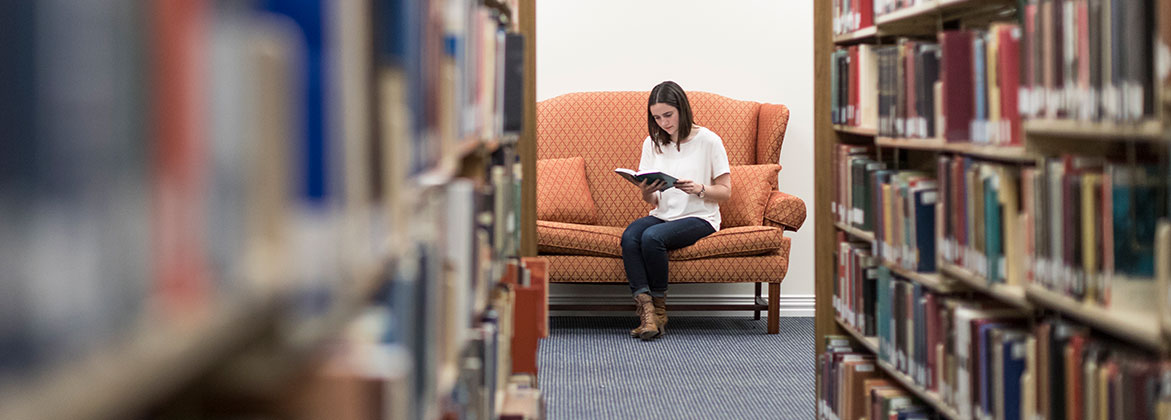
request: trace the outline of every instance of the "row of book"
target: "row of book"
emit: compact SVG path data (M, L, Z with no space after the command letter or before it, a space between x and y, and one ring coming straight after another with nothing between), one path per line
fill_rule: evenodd
M826 351L818 356L818 371L821 379L818 406L818 419L825 420L861 419L868 420L934 420L944 418L931 407L920 400L882 372L873 354L853 348L847 336L825 336Z
M878 340L879 351L872 360L906 375L917 387L934 395L961 419L1010 419L1049 418L1162 419L1171 413L1171 384L1165 381L1171 367L1156 355L1133 349L1110 338L1096 336L1083 326L1052 318L1032 322L1028 314L986 301L973 301L960 296L933 292L916 283L897 277L884 267L877 267L863 280L875 288L863 301L842 300L858 306L874 324L869 329ZM854 399L868 394L850 393Z
M1127 306L1134 306L1142 296L1153 297L1155 270L1155 230L1157 221L1168 216L1166 205L1167 183L1157 166L1151 164L1118 162L1099 157L1064 156L1045 158L1039 166L1019 166L984 162L968 157L939 156L937 177L940 186L941 238L940 260L967 268L994 283L1017 285L1035 283L1072 298L1110 307L1113 293L1120 293Z
M880 2L873 0L834 0L832 10L833 14L832 21L834 35L841 35L864 29L873 27L875 23L875 18L874 7Z
M843 235L838 235L837 247L834 290L832 303L835 313L835 317L866 336L874 336L876 323L875 316L876 312L874 308L878 271L882 261L873 255L870 244L851 240Z
M523 110L523 73L524 37L516 32L516 0L486 2L463 0L452 2L436 0L397 0L373 3L376 25L374 42L379 70L381 102L388 112L400 112L404 114L390 118L384 128L397 144L391 159L406 156L408 175L417 174L434 167L469 143L503 139L506 133L520 133Z
M836 199L833 206L837 211L839 222L873 233L875 238L874 255L912 271L931 272L936 271L936 203L938 199L937 181L924 171L888 169L889 164L875 159L872 148L865 146L840 145L835 164L839 173Z
M165 1L150 5L113 2L82 3L7 2L0 15L15 17L5 39L20 47L7 60L13 73L3 103L5 165L0 186L4 231L0 238L5 277L0 306L6 321L0 329L0 370L4 374L23 374L59 360L76 357L124 332L149 310L160 309L162 315L179 315L231 296L248 296L257 289L286 288L328 295L342 273L342 260L365 253L343 253L340 235L340 192L324 188L327 171L343 168L340 153L348 139L309 134L306 121L313 119L321 126L321 114L305 114L329 77L310 78L303 60L323 61L300 35L304 27L280 11L201 1ZM325 170L326 155L339 160ZM318 33L336 27L317 24Z
M1058 156L1041 159L1040 166L991 162L968 156L944 154L937 157L935 172L887 169L895 164L879 160L871 146L839 145L834 162L838 180L832 208L837 222L874 234L873 255L911 271L937 272L937 261L967 269L989 282L1020 286L1036 283L1064 295L1109 307L1113 293L1120 293L1131 304L1145 295L1145 303L1155 295L1155 231L1157 221L1168 216L1166 178L1158 165L1099 157Z
M1041 118L1073 118L1082 120L1137 121L1154 117L1156 108L1157 88L1162 84L1156 82L1156 51L1154 46L1156 34L1156 20L1166 16L1167 9L1154 0L1027 0L1020 12L1025 40L1023 55L1021 109L1025 116Z
M943 138L951 142L970 142L981 144L1021 145L1021 115L1018 107L1020 27L1012 23L994 23L986 30L947 30L939 33L938 43L900 37L894 45L859 44L839 49L834 53L831 115L835 124L875 129L879 136L903 138Z
M102 1L92 3L17 1L0 6L11 72L0 98L0 125L5 129L0 184L0 263L5 269L0 306L0 399L46 372L111 347L148 319L172 319L228 304L250 305L250 296L277 294L292 310L281 322L294 328L335 308L340 297L373 280L357 277L383 271L388 255L401 253L393 280L397 310L396 342L407 343L420 381L434 381L435 366L459 366L467 335L479 324L507 259L518 255L520 172L514 146L501 146L475 182L418 175L460 160L462 142L504 138L505 89L520 90L517 79L504 77L506 49L523 47L523 38L506 32L504 7L471 0L213 2L205 0L167 0L148 4Z
M1163 35L1154 23L1162 10L1157 1L1089 0L1030 0L1021 4L1020 22L992 23L984 29L945 30L939 33L936 42L925 42L920 48L917 41L898 39L897 53L888 52L893 46L854 45L835 55L834 61L836 80L834 98L848 98L836 102L835 111L852 105L867 111L878 101L878 113L894 109L893 122L883 125L884 118L876 122L882 136L935 138L934 132L924 135L919 125L900 130L902 118L930 118L937 113L945 118L937 125L945 129L938 135L951 141L1020 145L1020 117L1093 121L1136 122L1154 118L1160 82L1156 73L1155 38ZM844 15L835 30L854 30L870 7L843 0L837 9ZM869 117L856 118L852 116L834 122L871 128ZM939 80L941 92L934 92L935 82ZM940 103L941 109L930 108L932 103ZM896 54L895 65L887 56ZM888 6L874 4L879 11ZM893 94L893 102L882 99ZM926 103L928 107L911 105Z
M544 402L536 383L536 371L519 368L515 363L517 352L529 352L535 361L536 337L548 327L540 313L524 313L525 302L520 277L531 274L525 265L509 262L514 277L496 284L486 296L488 300L482 312L461 325L452 321L467 314L466 308L445 307L455 313L424 309L422 304L413 305L411 310L403 310L404 292L411 291L411 298L434 301L434 293L449 294L438 298L450 305L450 285L441 285L449 279L424 279L437 286L405 287L400 283L413 281L403 276L420 275L404 264L399 266L371 305L325 346L320 362L315 362L308 372L279 391L276 403L233 414L287 418L330 418L354 420L443 418L543 418ZM439 315L442 319L414 322L400 317L419 315L418 308L430 316ZM208 416L208 412L191 411L188 415L199 417ZM213 413L221 417L226 414L222 408ZM543 286L544 278L531 280ZM455 341L446 341L451 336L460 337Z
M832 7L832 22L834 35L842 35L873 27L877 24L877 18L909 8L920 7L927 5L936 6L940 0L834 0ZM977 2L969 0L943 0L944 3L962 3L966 1Z

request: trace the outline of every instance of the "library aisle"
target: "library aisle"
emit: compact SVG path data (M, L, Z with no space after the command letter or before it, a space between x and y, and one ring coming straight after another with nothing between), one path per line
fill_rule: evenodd
M548 333L545 279L528 223L534 210L534 0L280 0L234 1L192 0L125 1L15 0L0 4L0 40L5 56L0 94L0 366L0 419L213 418L346 419L543 418L543 396L536 382L538 340Z
M1171 41L1171 0L837 0L819 2L815 13L817 173L817 295L818 419L1171 419L1171 200L1171 81L1167 51Z

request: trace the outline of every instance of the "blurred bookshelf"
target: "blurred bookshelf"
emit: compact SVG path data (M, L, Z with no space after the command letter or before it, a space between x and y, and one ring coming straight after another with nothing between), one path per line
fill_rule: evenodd
M1171 1L1053 0L994 1L942 0L841 0L815 7L816 136L817 184L817 310L819 419L884 418L898 414L913 418L1161 418L1171 412L1171 384L1155 381L1171 372L1167 351L1171 328L1171 153L1164 59L1159 51L1171 42ZM1101 384L1140 388L1151 394L1108 395ZM1104 404L1123 403L1115 413L1100 411ZM1063 381L1086 393L1060 392Z
M957 279L967 286L995 299L1023 310L1030 310L1034 309L1032 304L1029 300L1023 287L1004 284L988 284L987 280L980 276L962 267L946 263L941 263L941 272L947 276L952 277Z
M18 0L0 6L10 73L0 103L4 171L0 171L0 262L6 269L0 306L0 418L47 419L164 417L389 418L543 418L543 398L535 385L538 339L548 334L544 260L526 257L531 240L521 213L531 213L532 162L525 154L534 144L534 0L401 0L221 2L206 0L165 0L156 2L51 3Z

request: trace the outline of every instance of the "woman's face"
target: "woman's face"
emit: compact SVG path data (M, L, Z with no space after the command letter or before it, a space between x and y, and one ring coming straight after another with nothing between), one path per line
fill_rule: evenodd
M665 131L670 134L673 139L677 137L678 127L678 110L673 106L663 103L657 103L650 106L649 109L656 123Z

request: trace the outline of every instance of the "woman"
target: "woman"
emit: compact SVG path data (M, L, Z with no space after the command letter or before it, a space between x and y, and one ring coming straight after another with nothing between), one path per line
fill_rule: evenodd
M630 336L650 340L662 335L667 322L665 298L668 285L668 250L686 247L719 230L721 219L718 204L731 196L730 167L722 139L712 131L694 124L692 112L687 96L677 83L666 81L654 87L650 94L647 111L649 136L643 142L639 171L657 170L678 178L673 187L662 191L663 181L639 184L643 200L656 207L647 216L636 220L627 227L622 238L622 250L625 269L636 303L636 312L640 319L640 326L632 331Z

